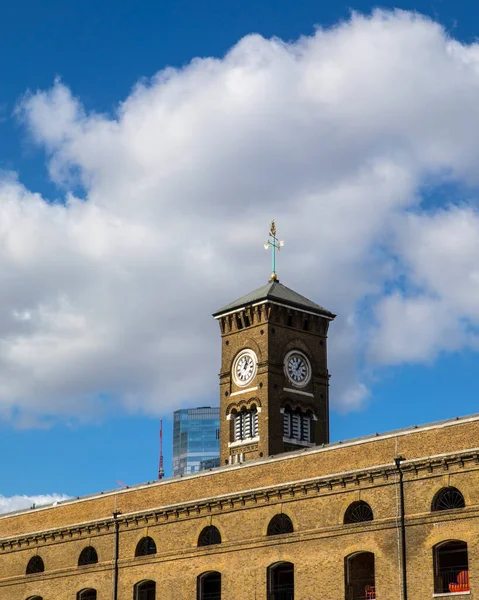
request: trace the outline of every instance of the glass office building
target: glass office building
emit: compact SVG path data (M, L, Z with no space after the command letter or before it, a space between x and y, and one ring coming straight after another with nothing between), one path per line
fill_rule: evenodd
M220 411L219 407L200 407L192 409L182 409L174 412L173 449L173 477L197 472L203 469L219 465L219 443Z

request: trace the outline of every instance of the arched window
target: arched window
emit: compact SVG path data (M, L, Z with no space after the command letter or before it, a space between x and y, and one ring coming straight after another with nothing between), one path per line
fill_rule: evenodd
M302 412L299 408L293 411L288 405L283 412L283 436L294 443L294 441L300 441L310 443L312 440L312 421L313 419L311 411Z
M95 589L89 588L88 589L84 589L78 592L77 595L77 600L97 600L97 592Z
M197 600L221 600L221 573L215 571L204 573L198 576L197 581Z
M156 545L154 541L151 537L147 536L142 538L138 543L135 552L135 557L144 556L154 554L157 552Z
M371 507L366 502L359 500L361 501L356 501L350 504L345 513L344 518L344 524L350 524L368 521L373 521L373 513Z
M451 509L464 508L466 503L462 494L457 488L453 487L445 487L440 490L435 496L432 503L432 511L450 510Z
M95 548L91 546L86 546L80 554L78 562L78 566L82 566L94 564L98 563L98 556Z
M156 582L149 580L144 580L134 585L134 600L156 600Z
M468 557L467 543L455 540L439 544L433 549L434 569L434 593L449 593L469 591L469 580Z
M35 574L44 572L45 568L44 567L44 563L41 557L37 555L32 557L28 563L26 570L26 574Z
M268 600L294 600L294 567L293 563L287 562L280 562L272 565L267 569Z
M369 599L373 600L376 598L375 581L375 563L374 554L370 552L357 552L345 558L345 600L362 600Z
M214 526L206 526L201 532L198 539L198 546L205 546L209 545L220 544L222 540L221 539L221 535L218 529Z
M258 412L256 406L253 405L249 410L244 408L239 412L232 413L234 414L234 441L241 441L257 437L259 432L258 427Z
M291 519L284 513L281 513L274 516L268 524L267 535L277 535L291 533L295 530L294 529Z

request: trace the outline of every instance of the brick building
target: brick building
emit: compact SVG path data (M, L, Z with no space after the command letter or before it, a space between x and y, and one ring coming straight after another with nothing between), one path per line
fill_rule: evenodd
M220 468L192 475L155 482L0 516L0 600L362 600L382 600L442 598L479 599L479 415L333 444L329 443L327 333L333 314L273 279L268 284L214 313L221 329L222 355L220 378Z

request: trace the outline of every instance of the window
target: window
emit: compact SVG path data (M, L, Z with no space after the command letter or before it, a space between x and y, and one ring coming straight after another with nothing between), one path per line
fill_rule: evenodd
M355 501L348 507L345 513L344 518L344 524L349 524L369 521L373 521L373 513L371 507L366 502L362 501Z
M136 557L140 556L144 556L154 554L158 551L156 549L156 545L154 541L151 537L143 537L137 545L135 553Z
M87 589L81 590L81 591L77 593L77 600L97 600L97 591L93 589L89 588Z
M98 563L98 556L96 550L91 546L87 546L89 547L84 548L81 553L78 562L78 566L82 566L94 564Z
M198 539L198 546L205 546L209 545L220 544L222 540L221 539L221 535L218 529L214 526L206 526L201 532Z
M451 510L449 509L465 508L465 502L464 498L462 494L457 488L453 487L447 487L441 489L435 496L432 503L432 511Z
M44 572L45 568L44 567L44 563L41 557L37 555L37 556L32 557L28 563L26 570L26 574L35 574Z
M267 600L294 600L294 564L287 562L282 562L269 566L267 573L268 591Z
M455 540L439 544L433 549L434 569L434 593L452 593L469 591L469 576L467 543Z
M268 526L267 535L277 535L290 533L294 533L294 528L291 520L285 513L280 513L272 518Z
M44 599L40 596L31 596L26 599L28 600L42 600Z
M197 600L221 600L221 573L214 571L199 575L197 581Z
M312 430L311 424L312 416L310 412L303 412L299 409L293 412L290 407L286 407L283 414L283 436L293 441L302 441L310 443L312 440L311 430Z
M134 600L156 600L156 582L149 580L145 580L135 584L134 589Z
M242 410L234 414L234 441L240 441L250 439L258 436L258 412L256 407L253 407L248 410Z
M374 554L370 552L357 552L345 558L345 600L375 600L376 596L375 585L375 561Z

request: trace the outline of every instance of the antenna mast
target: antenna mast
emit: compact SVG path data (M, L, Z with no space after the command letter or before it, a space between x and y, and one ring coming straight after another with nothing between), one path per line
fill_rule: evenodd
M160 419L160 444L159 461L158 476L158 480L161 480L164 476L163 455L163 434L162 419Z

